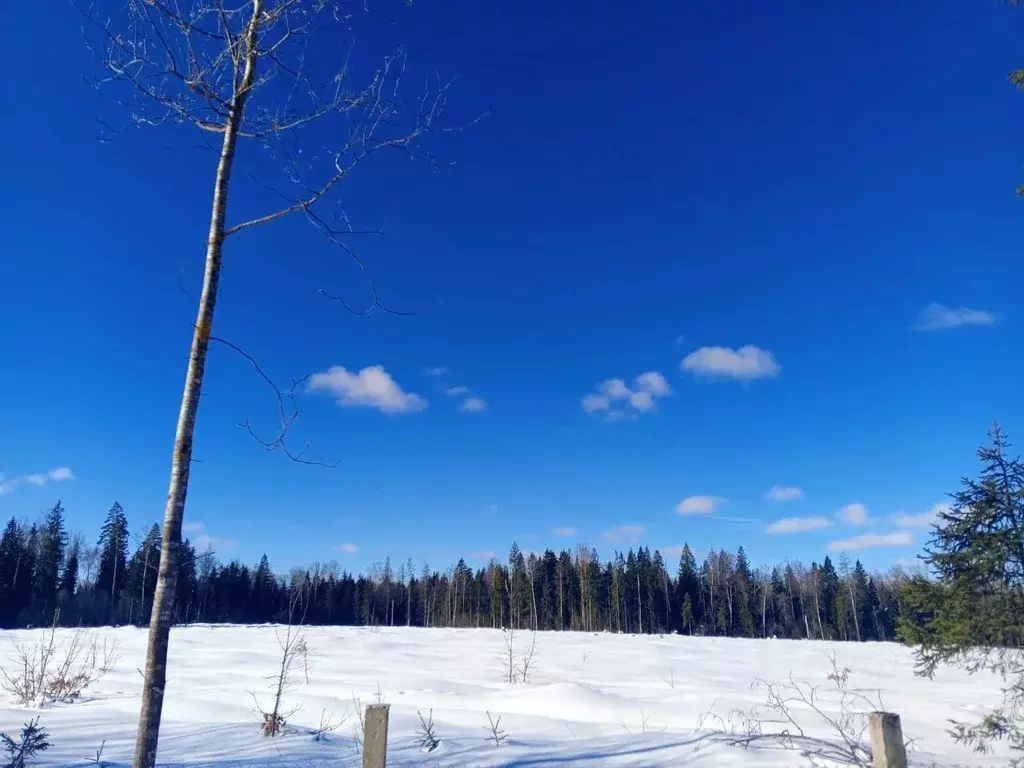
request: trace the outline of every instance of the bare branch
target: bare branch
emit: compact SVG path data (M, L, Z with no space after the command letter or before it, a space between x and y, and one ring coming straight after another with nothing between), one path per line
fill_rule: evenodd
M283 390L265 373L255 358L236 345L220 337L210 336L209 341L219 343L235 351L247 360L272 391L277 402L280 430L273 438L266 440L257 435L247 418L241 425L251 437L268 451L279 450L291 460L306 465L334 468L341 463L340 459L332 463L327 463L303 458L309 447L308 442L297 454L288 447L287 439L290 429L302 412L295 400L296 390L308 379L308 375L293 381L289 389Z

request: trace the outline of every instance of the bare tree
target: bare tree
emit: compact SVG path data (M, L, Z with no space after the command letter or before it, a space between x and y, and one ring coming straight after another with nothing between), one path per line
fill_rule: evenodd
M298 414L293 395L303 380L279 389L250 355L212 332L226 240L247 230L295 214L302 215L366 273L365 266L349 248L346 237L355 233L343 208L327 209L334 192L368 158L381 150L396 150L422 159L421 138L437 129L449 84L426 85L407 111L399 100L406 59L401 50L384 58L379 68L357 85L346 53L335 71L316 72L309 46L316 34L337 48L345 40L352 21L341 0L126 0L108 17L92 5L83 8L89 42L105 73L97 84L123 88L119 100L130 103L128 121L138 125L183 124L197 129L218 157L213 184L203 280L174 440L158 575L153 604L134 768L151 768L155 764L166 676L166 664L182 524L192 460L194 431L210 342L218 342L242 355L271 388L279 406L280 428L267 438L258 436L247 421L242 425L266 450L282 452L294 461L315 464L287 443L288 432ZM251 142L282 163L289 191L272 190L284 200L276 209L228 222L228 201L240 143ZM371 299L367 308L355 310L342 298L321 290L351 311L366 315L382 305L371 282L367 279ZM316 124L318 136L334 137L328 145L302 148L302 136ZM219 150L208 139L220 136Z
M488 740L492 740L497 748L508 738L507 732L500 727L502 717L500 714L496 721L488 710L486 713L489 722L489 726L484 726L484 730L488 732Z
M294 688L291 678L294 667L301 661L305 667L308 656L308 648L303 627L307 602L303 596L305 589L302 584L297 588L293 588L289 595L288 623L283 634L279 629L276 634L279 646L282 654L277 673L269 678L273 693L273 709L265 710L254 692L252 695L256 705L256 712L261 716L261 731L264 736L274 737L282 733L290 717L299 711L301 704L287 709L283 702L283 695Z

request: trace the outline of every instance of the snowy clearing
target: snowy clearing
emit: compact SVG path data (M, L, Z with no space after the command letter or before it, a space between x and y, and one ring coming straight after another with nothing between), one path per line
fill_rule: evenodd
M783 682L789 677L828 688L829 651L851 671L849 687L871 698L879 693L887 709L901 714L913 766L1005 766L1006 752L980 757L952 743L945 730L948 718L973 719L999 700L999 680L945 669L933 682L914 677L910 650L890 643L843 643L570 633L537 633L535 668L529 685L504 683L505 634L495 630L444 630L317 627L307 629L309 683L302 663L297 664L285 705L303 707L290 719L291 733L274 739L261 738L252 694L268 704L270 680L281 662L276 631L270 626L196 626L173 629L159 763L196 766L358 766L353 699L369 705L380 695L392 707L388 766L509 766L535 768L564 765L597 766L810 766L798 750L780 749L776 742L737 747L697 726L710 707L726 721L733 710L749 711L765 701L765 691L750 688L754 677ZM34 710L17 707L8 693L0 693L0 730L13 734L38 711L54 746L35 762L39 765L92 765L102 741L102 762L115 767L130 763L140 698L146 631L134 628L88 630L101 639L118 640L121 657L115 669L89 688L78 702ZM0 632L0 661L11 664L17 644L38 642L45 630ZM419 712L432 710L440 746L427 754L418 745ZM833 740L838 737L805 708L793 712L808 737ZM326 709L327 716L350 716L347 722L318 743L312 735ZM487 741L487 710L509 736L499 748ZM528 647L531 635L521 631L515 637L517 657ZM825 708L835 707L836 697L825 695ZM71 630L59 630L58 638L70 639Z

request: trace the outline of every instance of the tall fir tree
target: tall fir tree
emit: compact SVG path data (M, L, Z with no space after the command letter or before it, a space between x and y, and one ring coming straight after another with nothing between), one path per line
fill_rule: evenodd
M933 581L921 575L912 580L905 593L909 609L900 629L902 638L917 646L918 673L931 677L941 665L954 665L973 673L984 670L997 672L1008 682L1002 702L978 723L957 723L953 737L976 748L986 748L994 740L1006 739L1013 750L1023 755L1014 764L1024 765L1024 596L1024 464L1010 453L1010 443L997 423L988 433L992 444L980 447L977 455L983 467L977 478L963 478L960 490L952 495L952 504L939 514L923 561L937 578Z
M103 524L98 542L100 550L100 562L96 585L96 589L106 603L110 622L116 622L116 610L125 579L129 538L127 518L121 505L115 502L109 511Z
M57 608L57 595L60 577L64 565L67 536L64 524L64 508L59 499L54 506L46 512L42 525L39 529L33 585L33 599L32 612L36 623L48 623L53 621L54 613Z

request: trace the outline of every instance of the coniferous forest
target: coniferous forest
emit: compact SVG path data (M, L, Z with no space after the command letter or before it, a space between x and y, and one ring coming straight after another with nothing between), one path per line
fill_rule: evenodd
M806 566L795 562L754 568L741 546L735 552L713 551L700 563L687 546L670 564L660 552L641 547L618 553L604 562L593 548L523 553L514 543L505 564L493 561L483 568L471 568L463 559L444 572L387 560L358 575L347 572L335 562L318 563L283 574L275 573L265 555L254 568L237 561L220 563L213 552L199 552L186 540L180 563L174 605L175 623L250 623L300 621L309 624L450 627L505 627L533 629L853 640L894 640L909 576L896 568L887 574L867 573L859 561L824 559ZM35 524L9 520L0 540L0 625L9 628L51 624L56 613L60 625L146 625L150 618L162 533L155 524L143 536L131 536L125 510L117 502L111 507L95 544L66 530L64 508L59 501Z

